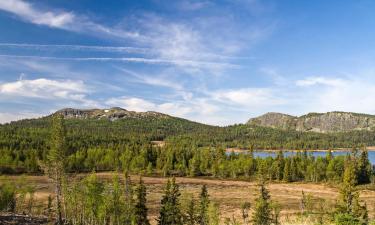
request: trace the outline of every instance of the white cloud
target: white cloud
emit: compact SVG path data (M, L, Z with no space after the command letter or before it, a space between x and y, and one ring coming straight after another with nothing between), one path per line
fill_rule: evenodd
M261 107L275 105L280 105L285 101L277 96L277 93L273 90L269 88L242 88L244 89L239 89L219 90L212 93L211 95L215 100L229 104L236 105L244 107Z
M47 98L68 98L70 95L78 93L87 93L88 90L85 84L81 81L63 80L61 81L45 79L44 77L39 79L31 80L20 80L13 82L4 83L0 84L0 93L5 95L20 96L24 97Z
M122 46L109 46L87 45L66 45L42 44L12 43L0 43L0 47L3 48L7 48L9 49L14 48L21 49L42 50L46 50L46 51L50 50L54 51L58 50L81 51L90 51L100 52L123 53L131 53L146 54L150 52L149 48L132 47Z
M25 20L29 21L36 24L59 28L65 28L74 22L75 18L76 19L74 14L69 12L62 12L42 11L34 7L30 4L24 1L20 0L0 0L0 9L17 15Z
M41 79L29 80L19 80L12 82L0 83L0 93L2 98L22 98L20 99L33 98L51 100L61 100L74 102L78 102L84 106L97 106L96 101L87 98L87 94L91 92L87 85L83 81L71 80L55 80L40 78Z
M323 85L334 86L340 86L345 85L345 80L344 80L340 78L334 78L316 77L310 77L308 78L296 81L296 85L304 87L305 86Z
M335 78L313 77L297 82L297 86L300 86L302 89L298 91L298 103L304 105L304 112L313 111L325 112L330 111L340 111L357 112L375 114L375 91L375 83L368 79L364 80L360 79L358 75L357 78Z
M98 36L113 36L121 38L142 38L138 33L134 32L129 32L124 30L111 28L94 22L83 16L79 16L71 12L66 12L62 10L43 10L39 7L35 5L22 0L0 0L0 10L2 10L13 14L19 17L24 21L39 25L44 25L49 27L62 29L81 33L85 33L89 32L91 35Z

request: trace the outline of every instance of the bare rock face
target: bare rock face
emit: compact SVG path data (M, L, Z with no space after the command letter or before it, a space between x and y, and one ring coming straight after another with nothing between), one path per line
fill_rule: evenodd
M276 113L268 113L256 118L250 119L246 124L277 128L287 130L306 131L310 131L323 133L336 132L343 132L357 130L375 130L375 116L371 115L361 114L346 112L330 112L326 113L311 113L304 115L300 117L296 117L284 114Z
M148 117L157 118L166 118L171 117L165 114L150 111L146 112L140 112L130 111L117 107L113 107L115 108L105 109L79 109L67 108L57 111L56 114L60 114L64 116L64 118L69 119L108 119L112 121L124 118L144 118Z

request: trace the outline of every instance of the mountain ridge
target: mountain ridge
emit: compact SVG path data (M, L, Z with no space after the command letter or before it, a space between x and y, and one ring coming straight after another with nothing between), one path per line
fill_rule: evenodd
M292 130L306 132L310 131L315 132L321 133L344 132L358 130L375 131L375 115L348 112L332 111L333 112L321 113L310 113L300 116L294 116L286 114L280 113L270 112L254 118L249 119L246 124L251 125L256 125L258 126L276 128L286 130Z

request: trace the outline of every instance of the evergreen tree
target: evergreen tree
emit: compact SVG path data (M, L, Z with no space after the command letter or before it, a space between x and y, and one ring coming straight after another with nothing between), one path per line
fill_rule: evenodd
M288 182L292 181L292 177L290 176L292 176L291 171L291 167L290 169L291 163L290 158L287 158L285 162L283 177L283 181Z
M280 181L283 180L284 167L285 161L284 163L284 158L283 151L278 151L278 154L276 159L277 161L276 178L276 179Z
M189 201L188 204L185 216L184 217L184 223L187 225L195 225L197 220L195 205L195 201L193 197L194 196L192 196Z
M132 225L134 222L134 207L133 190L132 183L129 175L127 174L129 173L125 173L125 188L124 192L125 192L124 200L125 204L124 213L124 224L127 225Z
M368 152L365 147L361 153L358 164L358 184L361 184L370 183L370 180L372 172L371 164L369 161L368 156Z
M210 201L209 202L209 197L206 185L203 185L201 190L200 197L200 204L198 218L198 224L201 225L207 225L209 224L208 209Z
M262 182L260 185L260 194L255 203L255 208L252 219L254 225L270 225L272 222L271 206L269 193L265 186L266 185Z
M180 196L179 187L175 182L175 178L173 178L171 182L169 179L165 188L165 192L162 198L161 202L161 206L159 214L159 218L157 219L158 223L158 225L181 225L183 224L182 219L182 215L180 211L179 196Z
M356 172L355 167L353 162L348 162L345 169L343 180L340 191L340 198L337 207L335 216L336 224L339 225L351 224L352 225L366 225L368 222L368 215L366 203L365 205L361 205L359 201L359 195L355 188L357 178L356 177Z
M135 213L134 211L135 217L135 221L137 225L148 225L150 224L147 218L147 212L148 210L146 206L146 186L145 186L143 181L141 177L139 183L139 184L136 190L137 201L135 205Z
M64 173L65 168L66 144L66 134L63 116L59 114L57 114L52 117L52 125L51 134L50 149L48 153L47 160L47 170L49 177L53 180L54 184L55 191L56 205L56 214L57 219L56 223L59 225L63 224L62 215L62 184Z

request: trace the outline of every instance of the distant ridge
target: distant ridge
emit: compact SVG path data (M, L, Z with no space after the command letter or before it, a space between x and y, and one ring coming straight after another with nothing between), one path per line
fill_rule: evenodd
M254 125L266 127L276 128L286 130L306 131L310 131L322 133L343 132L359 130L375 131L375 115L354 113L350 112L343 112L333 111L335 112L319 113L311 113L298 117L280 113L270 112L258 117L250 119L247 123L249 125Z
M59 114L63 115L67 119L108 119L112 121L124 118L144 118L148 117L159 118L168 118L172 117L166 114L151 111L145 112L141 112L129 111L125 109L118 107L115 107L107 109L79 109L69 108L61 109L53 114Z

